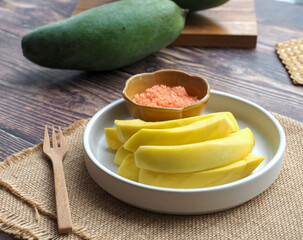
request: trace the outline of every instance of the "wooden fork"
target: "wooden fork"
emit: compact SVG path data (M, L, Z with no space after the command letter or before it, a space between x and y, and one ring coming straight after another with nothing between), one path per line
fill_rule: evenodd
M62 162L63 162L64 157L68 150L68 146L66 143L59 125L59 138L57 142L54 125L52 128L52 142L50 140L48 132L48 128L49 127L45 126L45 132L43 146L43 151L48 157L51 161L53 166L54 178L55 187L56 205L57 219L58 229L59 233L68 233L72 231L72 224L71 215L66 185Z

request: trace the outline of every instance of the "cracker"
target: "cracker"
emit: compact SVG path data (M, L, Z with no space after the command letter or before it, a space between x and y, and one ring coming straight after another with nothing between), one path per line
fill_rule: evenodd
M294 84L303 85L303 38L301 39L296 39L276 44L276 48L278 55L282 62L285 66Z

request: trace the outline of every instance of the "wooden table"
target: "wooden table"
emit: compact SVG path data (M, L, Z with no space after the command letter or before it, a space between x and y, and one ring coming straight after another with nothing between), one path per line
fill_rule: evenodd
M280 2L272 0L255 0L258 25L258 40L256 49L238 49L179 47L168 47L135 64L118 70L106 72L90 72L63 70L56 70L40 67L30 62L23 57L20 44L21 37L26 33L41 25L62 19L69 16L77 4L77 0L69 0L63 1L11 0L9 1L0 1L0 144L0 162L8 156L43 141L43 124L67 126L79 119L89 118L101 108L121 97L121 91L127 78L136 73L149 72L165 68L179 69L194 74L202 75L208 79L213 89L228 92L248 99L260 105L270 111L276 112L303 122L303 88L292 84L288 74L275 53L275 43L303 37L303 6ZM14 238L4 233L0 233L0 240Z

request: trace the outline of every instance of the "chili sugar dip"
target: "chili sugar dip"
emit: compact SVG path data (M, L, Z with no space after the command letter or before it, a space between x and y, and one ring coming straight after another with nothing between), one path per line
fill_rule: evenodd
M195 96L190 96L187 92L185 88L181 86L177 86L171 87L164 85L155 85L152 87L147 89L142 93L134 95L133 101L138 104L148 106L154 107L173 108L182 108L186 107L195 103L200 100Z

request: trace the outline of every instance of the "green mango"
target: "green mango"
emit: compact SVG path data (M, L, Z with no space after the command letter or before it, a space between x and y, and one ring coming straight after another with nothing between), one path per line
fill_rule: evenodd
M249 154L241 160L219 167L207 170L187 173L166 173L154 172L147 170L143 169L139 169L139 176L138 173L138 169L133 164L133 162L128 163L126 160L125 167L122 169L124 176L141 183L160 187L175 188L200 188L216 186L221 185L235 181L248 176L257 168L264 159L264 157L252 154ZM131 176L132 178L127 177Z
M136 62L168 45L176 39L184 28L185 20L185 13L177 4L170 0L123 0L110 3L88 10L59 22L50 24L40 27L24 36L21 43L24 56L34 63L50 68L103 71L120 68Z
M227 2L229 0L174 0L180 7L184 9L188 9L191 12L207 9L216 7L221 5Z
M134 152L141 146L149 145L149 146L153 145L164 146L172 146L202 142L205 141L225 137L234 132L238 130L238 124L235 129L233 123L236 119L230 119L231 115L219 115L213 117L201 120L185 126L181 127L166 129L142 129L135 134L123 145L125 149Z
M123 120L115 120L114 124L115 124L116 129L119 141L124 143L136 133L142 129L166 129L180 127L188 125L198 121L210 118L217 116L225 116L232 121L232 125L235 130L239 130L238 124L231 112L219 112L211 114L202 115L186 118L172 120L153 122L147 122L139 119Z
M168 146L157 146L147 145L139 147L134 154L137 167L156 172L169 173L184 173L201 171L223 166L242 159L252 151L255 141L253 134L249 128L245 128L229 135L226 137L212 140L189 144Z

